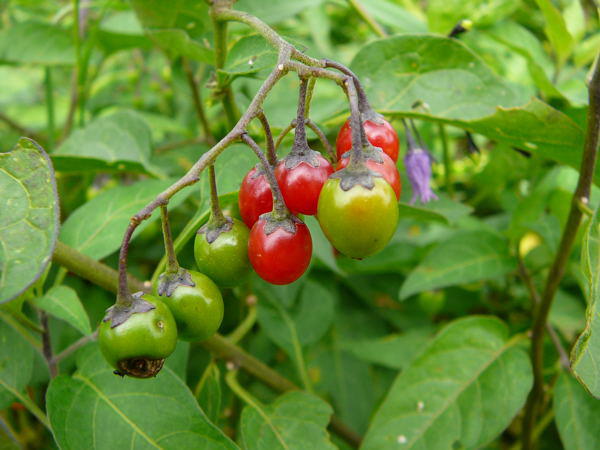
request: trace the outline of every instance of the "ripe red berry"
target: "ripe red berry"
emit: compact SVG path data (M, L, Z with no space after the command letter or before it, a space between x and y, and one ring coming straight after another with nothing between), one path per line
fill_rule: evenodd
M388 155L378 150L378 153L382 160L381 164L374 159L368 158L365 163L369 169L379 174L391 185L398 200L400 199L401 187L401 180L399 172L396 165ZM350 155L346 155L339 160L336 171L343 169L350 163Z
M367 139L374 146L380 148L396 163L398 159L399 149L399 140L396 132L389 122L382 118L382 123L378 123L368 120L363 123L363 125ZM352 145L351 134L350 117L341 128L336 140L337 156L339 160L344 153L351 149Z
M255 167L246 174L240 187L238 199L240 214L245 224L250 228L256 223L260 215L271 211L273 206L273 202L271 190L268 182L264 174Z
M285 219L285 223L278 223L271 215L267 214L260 217L251 230L249 240L248 253L251 264L259 276L270 283L280 285L291 283L299 278L305 272L309 265L312 252L312 240L307 226L297 218Z
M293 214L300 214L315 215L317 211L317 207L319 195L324 184L333 172L333 168L329 162L322 156L317 151L314 157L316 166L306 161L301 161L291 167L288 162L287 158L278 164L275 171L275 175L283 196L285 202L287 206Z

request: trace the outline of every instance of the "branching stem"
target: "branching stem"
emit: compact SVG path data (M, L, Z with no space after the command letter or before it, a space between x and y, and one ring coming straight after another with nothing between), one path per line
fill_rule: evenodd
M539 406L544 396L543 351L544 333L550 308L555 294L564 275L566 266L570 255L572 246L577 234L583 213L578 206L579 202L588 203L596 165L600 127L600 63L597 62L588 88L589 94L589 104L586 136L577 187L572 198L569 214L554 261L549 272L539 305L535 309L531 343L532 351L531 355L534 375L534 384L526 405L522 436L523 450L529 450L533 447L532 433L539 411Z

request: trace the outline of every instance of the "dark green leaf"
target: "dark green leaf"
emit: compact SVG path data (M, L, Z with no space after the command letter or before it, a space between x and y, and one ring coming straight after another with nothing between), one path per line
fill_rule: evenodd
M128 111L122 111L114 114L96 119L88 124L85 128L74 131L51 156L57 170L62 172L109 171L132 171L153 174L159 173L158 169L150 165L151 143L150 129L147 124L138 114Z
M483 447L505 429L524 403L532 383L531 366L526 352L518 345L520 337L509 339L507 326L496 318L480 317L470 317L455 321L445 327L424 351L397 378L371 424L363 444L364 449L383 449L394 448L402 443L402 448L439 449Z
M34 300L35 306L60 319L65 321L85 335L89 334L92 332L88 316L75 290L67 286L62 285L53 287L46 292L43 297L40 297Z
M0 31L0 62L47 65L70 65L75 63L75 52L71 34L66 30L51 24L39 22L24 22L15 24Z
M598 300L600 296L600 209L598 209L590 222L582 244L582 270L589 284L589 296L586 314L586 326L573 348L571 355L571 363L574 374L577 378L595 397L600 398L600 372L598 364L600 360L600 314L598 310Z
M598 430L600 430L600 400L592 398L579 383L567 372L563 371L559 377L554 390L554 409L556 417L556 423L564 448L568 450L589 450L596 449L598 444Z
M474 54L457 40L428 35L404 35L376 41L363 47L355 57L351 66L364 83L374 106L383 113L415 116L451 124L565 164L578 168L583 140L583 130L565 114L536 99L527 100L518 91L497 76ZM416 102L426 105L427 110L412 107Z
M15 393L20 394L31 379L33 369L34 355L33 347L14 329L2 320L0 320L0 410L8 407L11 401L15 400Z
M303 450L308 448L321 449L333 449L337 448L330 442L326 428L333 411L329 405L319 398L305 392L290 392L279 397L273 404L266 406L255 404L246 406L242 412L241 423L241 435L243 447L252 450L260 450L291 449Z
M145 206L170 185L175 180L145 180L129 186L119 186L102 193L76 210L64 223L60 235L60 240L66 244L95 259L101 259L109 255L119 248L124 232L131 217ZM189 188L175 195L168 205L171 209L179 204L192 192ZM159 215L155 210L152 218L141 223L138 227L134 236L138 234L154 219L158 219Z
M220 371L217 364L213 361L211 361L205 370L200 381L197 389L195 393L198 402L210 420L215 423L219 420L221 413L221 403L222 393L220 375Z
M209 422L187 387L168 367L164 367L156 378L145 380L117 377L103 359L96 345L91 345L81 352L78 359L78 369L73 376L61 375L51 381L46 397L48 413L56 441L61 449L108 449L121 448L125 442L130 448L157 448L172 449L191 448L214 449L233 449L237 448L219 429Z
M0 206L0 304L18 296L36 281L45 270L53 253L59 226L59 217L58 202L53 168L49 158L42 148L30 139L22 138L10 152L0 153L0 190L2 194Z
M160 0L132 0L132 5L148 36L161 48L165 50L172 56L182 56L209 64L213 63L214 53L206 39L211 29L207 3L193 0L177 0L166 3Z
M431 250L420 264L409 274L400 291L400 299L404 299L416 293L443 287L490 279L501 276L514 269L514 262L509 254L507 242L500 235L484 230L459 232L436 246Z

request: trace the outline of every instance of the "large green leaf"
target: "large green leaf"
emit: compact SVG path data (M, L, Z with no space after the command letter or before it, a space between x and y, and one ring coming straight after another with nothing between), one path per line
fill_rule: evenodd
M139 114L129 111L122 111L96 119L82 129L74 131L52 154L52 159L57 170L62 172L103 171L133 171L154 174L159 171L150 164L151 144L151 136L149 127Z
M131 217L145 206L170 185L175 180L145 180L129 186L118 186L102 193L76 210L64 223L61 230L60 240L66 244L95 259L101 259L109 255L119 248L124 232ZM169 204L170 208L177 207L190 193L192 189L185 189L173 197ZM134 236L138 234L153 220L158 218L159 214L155 211L151 219L146 220L139 225Z
M32 346L17 332L2 320L0 320L0 409L6 408L21 392L29 382L32 376L34 357L34 351Z
M42 148L30 139L22 138L10 152L0 153L0 190L2 194L0 202L0 303L11 300L23 292L42 275L50 260L55 244L59 226L59 217L58 202L53 168L49 158Z
M364 83L374 107L385 114L419 117L454 125L565 164L578 168L584 137L582 129L566 115L537 99L527 100L513 87L493 73L478 56L457 40L429 35L403 35L377 41L364 46L355 57L351 66ZM427 109L412 109L416 102L426 105Z
M600 312L598 308L598 300L600 296L600 209L598 209L589 224L582 246L582 270L589 282L589 295L586 313L586 325L573 348L571 355L572 368L575 376L595 397L600 398Z
M90 345L78 357L78 369L73 376L61 375L51 381L46 397L48 414L55 439L61 449L109 449L122 448L125 442L128 448L153 448L174 449L191 448L214 449L233 449L238 448L215 426L209 422L187 387L170 368L164 367L156 378L145 380L117 377L103 359L96 345Z
M0 31L0 62L47 65L69 65L75 63L75 52L71 34L67 30L51 24L39 22L21 22L13 25Z
M532 383L531 366L526 352L519 345L521 337L510 338L506 325L498 319L489 317L470 317L455 321L445 327L431 343L396 379L383 403L375 415L363 444L363 449L389 449L401 445L407 449L429 449L476 448L483 447L507 427L524 403Z
M41 297L34 300L35 306L58 318L67 322L83 334L86 335L92 333L89 318L75 290L67 286L61 285L55 286L50 289Z
M277 50L260 35L253 35L243 37L234 43L227 55L227 60L222 72L232 76L247 75L253 74L263 69L274 67L277 61L278 55Z
M508 1L504 0L431 0L427 2L427 12L428 20L431 31L437 32L447 35L460 20L469 19L478 26L493 24L512 13L519 8L521 1L517 0Z
M264 406L257 404L249 405L244 408L241 418L241 438L243 448L251 450L271 450L282 449L289 450L296 449L300 450L309 449L336 449L329 439L326 428L333 409L321 399L305 392L290 392L283 395L270 405Z
M448 239L440 243L430 251L421 263L409 274L400 291L400 298L404 299L416 293L443 287L490 279L501 276L514 269L514 262L510 256L506 240L497 234L483 230L459 232Z
M235 8L249 13L268 23L275 23L293 16L307 8L320 5L324 0L297 0L293 1L285 0L273 0L266 2L263 0L240 0L235 4Z
M554 390L554 407L556 418L556 424L565 450L590 450L598 448L598 432L600 428L600 400L592 398L577 382L569 373L563 372L559 377Z
M168 52L172 56L179 55L206 63L213 64L214 52L206 39L211 29L207 3L193 0L176 0L168 2L160 0L132 0L131 3L148 36L161 48Z

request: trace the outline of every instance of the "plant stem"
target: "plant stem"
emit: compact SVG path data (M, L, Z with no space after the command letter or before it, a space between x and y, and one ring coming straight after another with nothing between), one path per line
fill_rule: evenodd
M315 84L317 79L313 77L312 76L309 80L306 97L305 116L307 122L308 120L309 115L310 111L310 108L314 91Z
M351 115L350 119L351 123L352 152L349 166L360 164L363 159L362 144L363 146L362 132L363 128L358 103L358 99L355 85L352 78L349 78L346 82L346 86L347 94L350 105Z
M55 139L55 119L54 100L53 91L52 70L50 66L46 66L44 70L45 74L45 78L44 82L45 88L46 110L47 114L47 132L48 136L47 145L47 150L51 151L54 149Z
M64 350L52 358L52 363L56 365L61 361L69 356L85 345L97 339L98 329L92 333L83 337L76 341Z
M216 334L198 344L209 350L217 358L232 361L240 367L277 391L286 391L299 389L296 385L221 335ZM118 272L104 264L82 254L76 250L61 243L57 242L53 260L79 276L113 293L119 292L119 279ZM331 420L331 428L347 441L355 446L359 445L361 438L347 427L334 416ZM129 276L129 284L136 290L148 290L151 285L142 282L133 276Z
M265 177L266 177L271 189L273 197L273 211L278 218L284 218L289 216L289 212L286 206L280 189L274 174L273 167L270 166L264 154L256 142L245 132L241 137L242 141L248 145L253 150L263 166Z
M246 334L251 330L256 322L257 318L257 313L256 306L253 305L248 308L248 312L246 316L242 322L226 337L231 343L236 344L241 341Z
M277 162L276 148L271 130L270 125L264 111L260 110L256 116L260 121L264 131L267 147L267 151L266 155L270 165L275 166Z
M42 311L39 312L40 322L43 330L42 337L42 351L45 359L48 365L49 370L51 378L57 377L58 371L57 366L53 360L53 356L51 342L51 338L48 325L48 316L46 312Z
M287 135L295 126L296 123L294 119L285 129L281 131L275 143L275 150L277 150L281 144L283 140Z
M445 127L443 124L439 124L438 127L439 132L442 142L443 155L444 171L444 176L445 180L446 190L451 199L454 197L454 190L452 182L452 163L450 155L448 141Z
M221 209L218 194L216 176L215 171L214 164L209 165L209 178L211 201L211 214L210 222L213 226L220 227L224 225L227 221Z
M386 32L358 0L348 0L348 2L352 7L370 27L378 36L383 38L389 36Z
M214 13L215 9L211 9L211 16L213 21L215 46L215 66L217 70L223 68L226 60L227 50L227 22L222 20ZM237 122L239 114L237 110L233 93L230 85L225 86L219 86L223 96L223 105L230 127L233 127Z
M311 119L307 119L306 124L317 136L328 154L331 161L335 161L337 156L335 151L324 133Z
M292 152L300 152L308 148L308 144L305 127L305 109L308 83L308 79L304 77L300 78L299 96L296 120L294 144L292 148Z
M167 206L163 205L160 207L161 213L161 218L162 230L167 258L168 261L166 273L177 273L180 268L175 251L173 245L172 235L169 222Z
M543 347L544 333L548 315L554 296L563 277L570 254L582 217L581 209L577 206L579 200L585 204L589 203L589 198L595 170L600 129L600 63L596 63L588 88L589 96L589 106L587 120L587 129L580 170L579 180L574 194L572 198L569 214L554 261L549 272L539 305L535 310L532 334L532 361L534 376L534 384L526 405L523 426L522 441L524 450L529 450L533 447L532 436L532 429L538 415L538 407L544 395L543 360Z
M210 129L210 127L203 105L200 91L195 80L194 75L189 62L186 58L182 58L182 65L192 96L192 100L198 120L203 131L206 142L211 146L215 145L216 141Z

